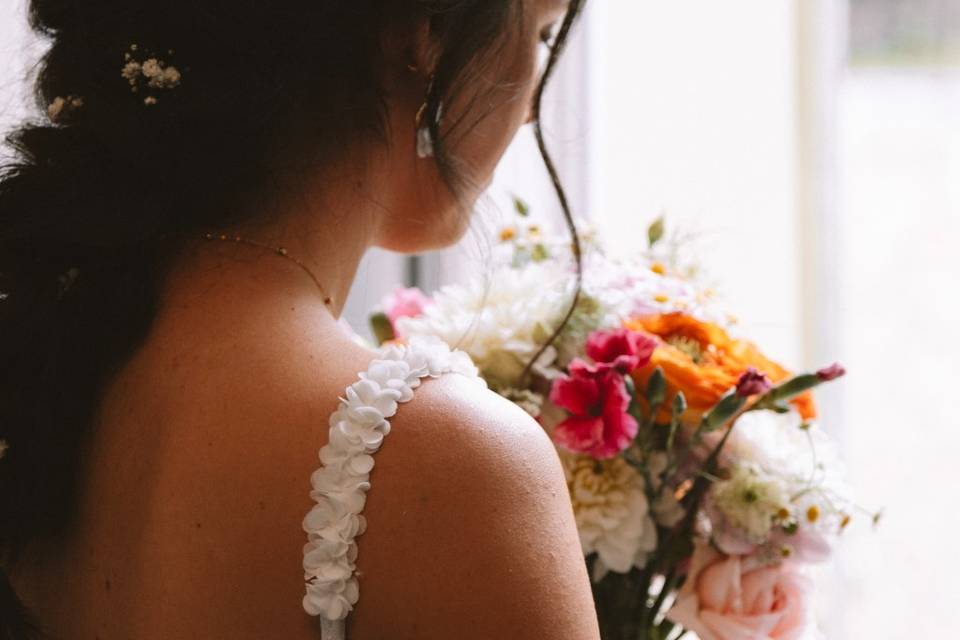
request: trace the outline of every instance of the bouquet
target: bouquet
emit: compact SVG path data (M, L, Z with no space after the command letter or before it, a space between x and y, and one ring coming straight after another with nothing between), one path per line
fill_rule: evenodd
M583 235L583 282L578 291L570 242L547 239L539 227L524 220L501 230L492 271L483 279L443 288L431 298L416 289L397 289L371 321L381 341L433 335L469 353L490 387L531 414L553 438L563 465L604 640L673 639L692 632L703 640L818 637L812 609L812 583L806 568L829 557L833 543L860 510L849 498L835 449L818 425L813 390L845 374L837 363L811 373L792 373L764 355L753 343L735 335L736 321L724 311L694 265L682 261L683 242L666 239L663 219L650 226L645 250L627 258L610 257L591 232ZM559 334L554 336L576 299L576 304Z

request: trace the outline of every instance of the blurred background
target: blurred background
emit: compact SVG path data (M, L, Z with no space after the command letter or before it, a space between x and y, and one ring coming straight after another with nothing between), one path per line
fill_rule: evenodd
M874 532L866 515L847 530L843 551L822 573L821 618L828 639L952 638L960 636L960 588L952 572L960 572L960 484L953 472L960 445L960 420L953 404L960 396L960 350L951 337L960 313L960 0L592 0L548 97L545 128L576 212L622 250L641 245L647 225L662 213L671 228L694 237L699 256L743 327L768 353L796 369L843 361L851 374L822 396L824 426L843 444L851 478L865 506L885 508L881 526ZM512 218L511 195L522 195L542 223L561 229L558 208L529 131L520 132L476 218L475 232L454 250L411 259L375 251L364 263L345 315L362 333L369 310L396 284L418 284L428 290L484 267L486 236ZM26 35L22 0L1 0L0 17L0 127L6 128L31 112L23 81L43 46Z

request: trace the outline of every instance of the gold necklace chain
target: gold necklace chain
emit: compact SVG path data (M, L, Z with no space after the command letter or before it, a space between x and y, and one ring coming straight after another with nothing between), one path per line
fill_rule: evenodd
M302 262L289 254L285 248L281 246L273 246L234 235L206 233L203 238L208 241L222 241L238 243L256 247L267 250L291 261L295 264L309 276L323 296L323 303L329 307L333 304L333 299L326 291L319 280L309 268Z

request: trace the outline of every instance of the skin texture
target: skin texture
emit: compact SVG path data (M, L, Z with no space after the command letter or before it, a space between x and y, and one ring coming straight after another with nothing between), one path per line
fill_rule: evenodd
M115 378L103 397L94 438L86 455L78 519L68 538L36 543L13 579L24 599L55 637L86 639L252 638L317 639L319 623L302 612L302 518L310 508L309 481L339 396L373 356L343 333L335 322L362 255L372 245L410 252L447 245L459 238L467 224L462 202L446 193L431 162L416 159L410 130L425 87L425 73L406 68L430 69L430 45L425 29L389 36L396 63L385 71L392 139L387 147L350 149L339 164L318 174L254 223L228 232L282 245L308 265L336 302L326 309L312 282L291 262L247 246L187 242L167 281L160 312L148 340ZM515 405L454 375L426 382L392 420L393 430L377 457L365 513L371 528L358 539L361 598L348 623L351 640L437 638L597 639L595 612L560 463L544 431ZM526 119L535 82L540 34L563 15L564 3L553 0L528 0L524 28L512 37L510 65L495 68L500 80L517 88L453 151L470 161L478 195L509 142Z

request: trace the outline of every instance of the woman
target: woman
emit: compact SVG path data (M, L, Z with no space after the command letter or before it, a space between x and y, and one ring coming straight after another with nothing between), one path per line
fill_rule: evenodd
M0 582L0 636L71 638L319 638L409 638L598 638L593 603L559 462L547 437L522 411L475 383L463 359L430 344L397 351L385 365L341 330L337 320L360 258L372 246L411 253L450 245L463 235L471 208L517 128L537 115L543 80L556 60L582 3L556 0L165 0L32 0L29 12L35 29L53 39L36 87L50 121L25 125L10 139L19 154L0 182L0 437L8 447L0 463L0 500L4 577ZM353 386L339 412L338 398L365 370L368 381L386 371L379 397L367 399ZM542 46L551 50L546 73L538 61ZM392 431L373 463L389 417ZM358 426L377 406L376 425ZM374 486L363 505L364 477Z

